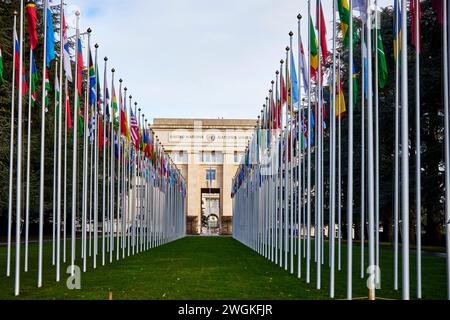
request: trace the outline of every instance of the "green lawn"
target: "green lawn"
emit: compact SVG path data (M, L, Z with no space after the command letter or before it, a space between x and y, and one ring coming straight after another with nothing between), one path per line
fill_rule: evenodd
M105 266L100 266L94 271L90 266L87 273L82 274L81 290L68 290L66 286L67 276L63 267L61 283L55 283L55 268L51 266L51 243L46 244L45 257L44 286L40 289L36 289L37 267L37 246L33 244L30 250L30 271L26 274L22 273L22 283L20 299L108 299L108 292L112 291L114 299L313 299L328 299L329 277L327 260L322 269L322 289L317 291L315 264L313 258L311 284L306 284L304 278L300 279L277 266L230 237L188 237L171 243ZM428 299L446 299L446 287L445 258L423 255L423 298ZM402 292L392 290L393 270L393 250L381 249L381 271L382 289L377 291L377 297L399 299ZM0 247L0 299L14 299L13 292L14 278L5 278L6 248ZM359 246L354 246L354 298L367 297L366 280L360 279ZM343 299L346 293L346 246L342 248L342 271L336 273L336 298ZM415 298L415 256L411 254L411 297ZM326 259L329 251L325 251Z

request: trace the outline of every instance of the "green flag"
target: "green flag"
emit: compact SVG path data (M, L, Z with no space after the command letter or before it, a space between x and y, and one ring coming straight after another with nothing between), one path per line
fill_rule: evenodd
M3 67L2 52L0 47L0 84L4 83L3 82Z
M385 85L388 77L388 71L383 43L380 30L377 30L377 40L378 62L378 83L380 88L384 88Z

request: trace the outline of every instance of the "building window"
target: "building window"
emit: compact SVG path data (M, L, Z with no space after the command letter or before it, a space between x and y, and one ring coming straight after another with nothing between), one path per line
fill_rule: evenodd
M239 162L238 152L236 151L234 151L234 162L237 163Z
M216 170L214 169L207 169L206 172L206 180L208 181L212 181L216 180Z

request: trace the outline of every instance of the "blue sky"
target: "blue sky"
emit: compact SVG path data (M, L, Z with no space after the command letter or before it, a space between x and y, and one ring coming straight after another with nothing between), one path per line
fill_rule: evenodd
M67 7L68 23L74 23L69 14L77 9L81 11L81 29L93 28L92 44L98 43L100 67L103 71L103 56L109 57L108 69L116 68L116 79L121 78L150 121L155 117L244 118L255 118L262 106L280 60L285 56L285 48L289 43L288 31L297 31L297 13L307 16L307 0L301 0L157 0L96 0L74 0L69 2ZM322 0L327 21L332 21L332 0ZM379 0L379 6L391 5L393 1ZM306 42L306 19L304 19L302 36ZM331 37L331 22L329 24L327 36Z

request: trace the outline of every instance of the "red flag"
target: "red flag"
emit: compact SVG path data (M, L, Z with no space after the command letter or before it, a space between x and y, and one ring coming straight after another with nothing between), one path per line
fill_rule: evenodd
M411 27L412 43L420 53L421 41L421 32L420 28L421 18L421 9L420 0L418 1L418 5L416 9L416 0L410 0L410 5L411 23ZM416 40L416 19L418 19L418 34L419 42L417 45Z
M317 18L316 27L318 31L319 29L319 18L320 20L320 43L323 62L325 65L328 57L328 52L326 34L326 25L324 17L323 9L321 3L321 1L319 1L319 5L317 9ZM319 6L320 8L320 14L319 11Z
M37 21L36 4L33 2L29 2L26 6L26 10L28 25L28 30L30 42L30 46L33 51L36 47L38 43L37 27Z
M78 81L77 86L78 84L78 92L81 97L82 95L82 78L84 67L83 57L81 40L79 38L78 40L78 51L77 55L78 65L77 73Z
M103 127L101 117L99 117L98 122L98 136L99 146L99 150L102 150L103 146Z
M66 85L66 104L67 122L67 128L70 129L72 128L71 108L70 105L70 103L69 90Z
M286 86L285 84L282 70L281 69L280 78L281 96L281 104L282 106L286 103L287 99L287 93Z

